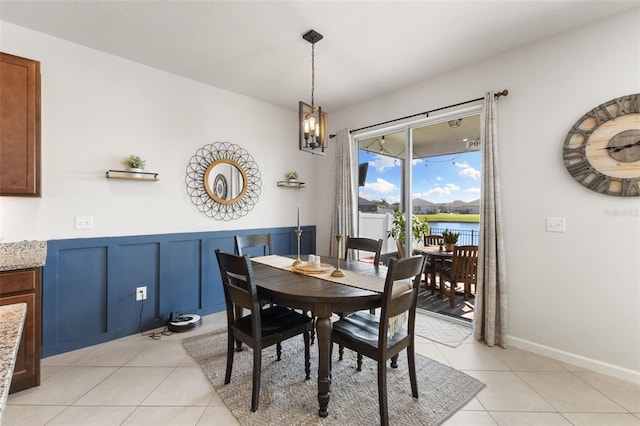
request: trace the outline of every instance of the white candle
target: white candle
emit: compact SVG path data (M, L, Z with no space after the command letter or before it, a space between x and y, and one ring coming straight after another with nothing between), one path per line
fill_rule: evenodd
M299 232L300 228L300 205L298 205L297 208L297 229Z
M337 207L337 235L341 235L341 212L339 204Z

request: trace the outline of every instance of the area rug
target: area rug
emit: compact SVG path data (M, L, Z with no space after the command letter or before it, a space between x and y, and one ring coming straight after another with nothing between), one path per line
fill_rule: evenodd
M311 347L312 380L305 380L304 371L303 338L298 336L283 342L282 361L276 362L275 346L263 349L261 386L259 408L254 414L250 410L252 379L252 350L245 347L244 351L235 354L231 383L223 385L226 362L226 329L184 339L183 344L187 351L202 368L222 400L242 425L371 425L379 422L377 383L377 367L375 362L365 358L361 372L356 371L356 354L346 349L343 361L338 361L335 352L332 365L331 399L329 405L329 417L323 418L318 417L317 386L317 345ZM400 356L398 369L387 368L389 419L391 424L406 425L439 425L474 397L484 387L483 383L468 375L416 353L419 399L412 398L405 351Z
M417 335L447 346L455 348L461 344L472 334L473 330L471 324L467 325L444 319L439 318L435 316L419 312L416 312L415 331Z

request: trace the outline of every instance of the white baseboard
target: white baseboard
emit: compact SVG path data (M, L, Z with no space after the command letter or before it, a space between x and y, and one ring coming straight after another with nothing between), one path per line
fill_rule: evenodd
M640 371L636 371L625 368L564 351L522 339L511 336L507 336L507 344L511 346L548 357L560 361L621 379L640 384Z

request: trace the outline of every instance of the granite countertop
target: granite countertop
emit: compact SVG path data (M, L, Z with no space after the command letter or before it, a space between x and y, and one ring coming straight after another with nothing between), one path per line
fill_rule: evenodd
M0 424L2 421L2 417L7 399L12 378L17 353L22 332L27 309L26 303L18 303L9 305L0 306Z
M47 245L46 241L38 241L34 240L28 241L27 240L19 242L0 243L0 271L25 269L43 266L45 264L47 249Z

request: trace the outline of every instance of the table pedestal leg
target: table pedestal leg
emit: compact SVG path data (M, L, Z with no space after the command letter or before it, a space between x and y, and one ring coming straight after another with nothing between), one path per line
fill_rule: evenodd
M331 336L331 322L329 317L325 314L320 314L316 312L316 315L323 315L318 317L316 323L317 344L319 353L318 364L318 389L319 417L328 417L328 406L330 398L330 358Z

